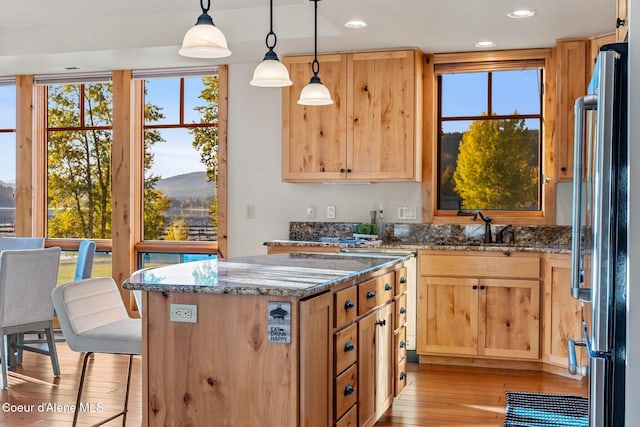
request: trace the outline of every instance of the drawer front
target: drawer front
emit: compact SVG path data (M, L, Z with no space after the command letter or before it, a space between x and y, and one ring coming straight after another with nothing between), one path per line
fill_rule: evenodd
M374 278L362 283L358 285L358 315L362 315L368 312L380 304L379 299L378 279Z
M379 304L383 304L388 302L392 300L396 294L396 287L395 272L391 272L378 277L378 293L379 297L378 302Z
M335 293L334 308L334 327L339 328L352 322L357 316L357 306L358 288L354 286Z
M396 319L395 326L396 328L405 325L407 320L407 296L408 295L404 294L397 298L395 308L395 321Z
M406 339L406 328L402 327L395 335L395 360L398 361L406 357L407 348Z
M396 374L395 383L394 396L398 396L403 389L405 388L406 384L406 358L399 361L396 366Z
M353 405L355 406L349 410L342 418L337 421L336 427L357 427L357 405Z
M462 277L466 276L477 277L492 277L533 278L538 279L540 275L540 258L533 256L517 256L506 251L501 255L484 256L480 254L468 255L424 254L420 256L420 274L428 276L451 276Z
M334 392L335 400L335 418L336 420L340 418L356 403L358 396L358 392L357 387L358 383L357 378L357 364L355 364L342 374L336 378L335 385L335 394Z
M407 291L407 282L408 278L407 273L407 267L403 267L397 270L396 271L396 287L395 291L396 295L399 295Z
M355 323L342 331L334 334L334 345L335 375L339 374L357 361L357 324Z

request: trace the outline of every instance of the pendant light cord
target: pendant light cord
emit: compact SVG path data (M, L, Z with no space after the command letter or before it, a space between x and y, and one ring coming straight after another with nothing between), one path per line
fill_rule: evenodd
M312 0L314 3L314 59L312 65L312 70L316 78L319 72L320 66L319 62L317 58L317 4L319 0Z
M269 50L273 50L275 47L277 43L277 37L273 30L273 0L270 0L270 29L269 33L267 33L265 40L266 45ZM272 46L269 42L269 40L272 35L273 39L273 43Z
M210 8L210 0L207 0L207 7L205 8L204 4L204 0L200 0L200 2L203 13L208 13L208 12Z

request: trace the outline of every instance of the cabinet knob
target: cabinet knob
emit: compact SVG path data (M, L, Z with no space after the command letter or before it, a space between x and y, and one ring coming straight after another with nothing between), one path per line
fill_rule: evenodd
M399 281L402 284L407 283L407 281L406 277L402 276Z
M344 395L347 396L348 396L354 393L355 391L354 387L352 385L348 384L345 388L344 391Z
M366 297L368 299L375 298L376 294L374 293L376 292L371 290L367 292Z
M478 287L477 285L473 285L472 288L473 289L475 290L479 288Z
M566 167L562 167L560 168L561 172L566 172L567 170L567 168Z
M355 306L355 304L350 300L346 300L344 305L344 309L347 310L353 309Z
M484 284L483 286L482 284L480 287L480 290L484 290L485 288Z
M345 171L344 167L343 169L342 167L340 170L340 173L344 173Z
M389 291L393 290L393 288L391 284L390 283L386 283L385 286L385 291Z
M406 379L406 375L405 372L401 372L399 378L400 380L404 380Z
M401 340L403 341L400 341L399 348L401 348L401 349L406 347L406 345L405 341Z
M350 352L354 350L355 348L355 346L349 341L345 344L344 348L344 352Z
M625 25L626 21L626 20L618 18L616 18L616 28L618 28Z
M381 326L385 326L386 324L386 319L382 319L384 320L377 321L376 324L376 325Z
M347 168L347 173L351 173L352 172L351 168Z
M405 307L401 307L399 311L401 313L399 314L404 314L406 313L406 309Z

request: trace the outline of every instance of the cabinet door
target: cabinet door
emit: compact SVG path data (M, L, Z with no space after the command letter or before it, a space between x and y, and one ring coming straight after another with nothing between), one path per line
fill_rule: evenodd
M478 280L467 278L447 278L421 277L418 287L418 352L423 353L437 353L459 355L476 355L478 344Z
M359 394L358 398L359 426L369 426L374 424L376 416L375 402L376 369L375 371L376 359L375 351L377 320L377 312L373 311L358 322L358 388Z
M392 302L378 309L377 317L376 340L376 378L375 395L376 419L382 416L385 411L390 407L393 400L394 392L394 368L393 364L394 360L393 354L394 346L394 307L395 303Z
M478 354L482 355L512 358L539 359L539 331L540 289L539 282L534 280L502 279L483 279L479 281L480 287L479 291L480 323L478 343Z
M556 128L555 139L557 154L557 176L559 181L571 181L573 177L573 150L574 128L574 107L575 99L586 94L587 82L587 74L586 66L587 62L588 40L584 39L576 40L559 40L556 45L557 58L556 67L557 108L555 124Z
M320 69L320 76L323 84L330 90L334 104L327 106L305 106L297 104L301 90L308 83L313 73L311 68L312 56L288 57L283 59L289 70L293 85L283 89L282 174L283 181L321 181L340 180L345 178L347 165L346 158L346 60L345 55L319 55Z
M567 349L566 342L567 338L582 338L582 308L580 302L571 297L569 288L571 271L570 256L567 255L561 258L545 260L544 297L544 334L543 339L544 351L543 360L548 363L552 363L559 366L567 367Z
M421 138L418 125L421 117L418 97L421 74L415 70L422 66L420 54L415 51L399 51L359 53L349 55L347 92L353 96L348 101L347 158L349 172L347 179L374 181L405 181L418 180L420 171L416 162L420 156L416 147Z

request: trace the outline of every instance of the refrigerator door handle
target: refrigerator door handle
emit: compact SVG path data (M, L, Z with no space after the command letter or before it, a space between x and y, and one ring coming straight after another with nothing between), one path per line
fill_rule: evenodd
M579 346L584 347L587 345L583 339L567 339L568 370L570 374L575 375L588 376L588 365L582 366L578 365L575 346Z
M573 298L584 302L591 302L591 289L580 287L583 281L582 256L582 200L584 164L585 126L585 111L589 110L593 110L597 108L597 97L594 95L589 95L576 99L575 106L574 145L574 156L573 189L572 210L573 214L572 223L572 248L570 292Z

